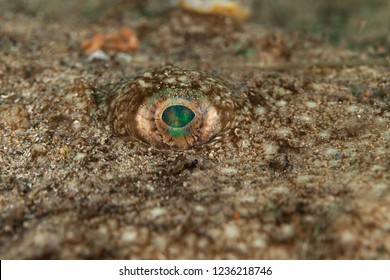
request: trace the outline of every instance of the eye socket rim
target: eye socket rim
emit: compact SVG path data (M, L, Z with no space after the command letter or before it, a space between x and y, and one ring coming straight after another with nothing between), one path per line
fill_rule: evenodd
M173 66L164 66L147 71L132 79L117 84L105 99L107 118L116 134L123 137L137 142L145 147L155 148L159 150L180 150L199 149L212 143L223 135L227 135L236 122L235 106L231 91L220 80L211 78L202 72ZM160 104L156 101L176 95L188 100L203 100L210 104L197 115L203 117L204 124L202 128L190 143L173 144L171 140L164 142L163 136L157 134L154 119L159 117L154 115L153 103ZM194 125L194 119L189 124ZM148 112L151 108L153 115Z

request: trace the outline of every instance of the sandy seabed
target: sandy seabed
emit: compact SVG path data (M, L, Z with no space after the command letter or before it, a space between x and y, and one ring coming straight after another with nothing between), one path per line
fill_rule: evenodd
M263 26L251 21L241 22L215 16L202 16L171 8L153 16L126 13L116 16L118 11L110 10L105 17L88 21L75 14L70 19L63 13L45 17L38 13L17 12L5 5L0 16L0 259L295 259L390 259L390 181L389 122L390 70L388 53L356 51L332 46L315 36ZM231 91L236 109L236 122L229 138L223 139L215 145L187 151L162 151L142 146L115 135L105 119L101 104L97 104L94 94L107 85L166 64L197 70L222 80ZM80 43L96 34L113 32L122 26L134 28L141 45L133 54L109 52L110 60L88 61Z

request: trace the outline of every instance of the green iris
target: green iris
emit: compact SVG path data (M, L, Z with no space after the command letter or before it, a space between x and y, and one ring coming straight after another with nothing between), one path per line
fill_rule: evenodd
M162 119L169 127L174 128L181 128L187 125L194 119L195 115L193 111L187 107L182 105L173 105L168 107L163 111L162 115Z

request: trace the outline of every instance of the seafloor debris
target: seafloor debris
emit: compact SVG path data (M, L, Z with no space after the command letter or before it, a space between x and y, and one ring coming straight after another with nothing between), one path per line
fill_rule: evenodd
M114 130L118 135L140 141L159 148L168 149L187 149L200 146L212 140L216 140L224 135L233 124L235 117L234 106L229 89L219 82L195 71L167 66L141 75L133 80L122 82L112 89L106 98L106 108L108 119Z
M93 52L88 56L88 60L89 62L98 60L105 61L109 60L110 58L105 52L99 49Z
M81 45L86 55L90 55L94 52L98 50L103 50L109 52L131 52L136 50L139 46L139 41L133 30L126 27L122 27L119 31L107 34L98 34L88 40L85 40Z
M20 129L27 129L30 125L30 115L28 111L23 105L19 104L0 104L0 125L4 125L4 126L13 130Z
M239 19L244 19L248 17L250 13L250 1L246 0L203 0L178 0L178 6L187 10L193 11L198 13L207 14L218 14L222 15L229 16Z

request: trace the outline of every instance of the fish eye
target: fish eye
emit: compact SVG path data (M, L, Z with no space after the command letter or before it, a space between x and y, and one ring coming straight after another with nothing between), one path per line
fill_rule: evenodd
M118 135L145 143L161 149L172 149L181 150L199 147L221 137L232 126L235 116L230 90L217 80L195 71L168 66L147 72L121 85L108 96L108 119L113 129Z
M164 109L161 118L167 126L174 128L180 128L184 127L190 123L194 118L195 117L195 113L189 108L183 105L172 105Z

